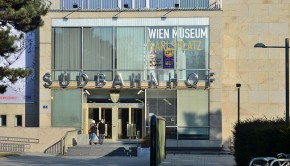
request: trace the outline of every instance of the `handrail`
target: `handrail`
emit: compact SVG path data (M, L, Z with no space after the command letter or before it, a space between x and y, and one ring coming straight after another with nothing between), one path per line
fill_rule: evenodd
M64 155L68 148L68 147L73 145L73 142L68 140L68 137L69 133L76 132L77 132L76 128L75 130L67 131L63 137L58 141L51 146L46 149L45 149L44 153L60 154Z
M67 152L68 147L75 145L72 139L68 139L72 137L68 137L68 135L74 132L75 132L79 131L75 129L76 130L67 131L65 135L62 139L63 141L63 145L62 149L63 149L62 153L63 155L66 151Z
M63 145L62 147L62 141L63 143L62 139L52 145L46 149L45 149L44 153L60 154L63 154L63 149L62 151L63 147L62 149Z

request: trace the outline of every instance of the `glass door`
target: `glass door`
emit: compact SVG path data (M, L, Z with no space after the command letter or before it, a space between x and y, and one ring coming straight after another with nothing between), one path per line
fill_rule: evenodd
M90 121L95 120L97 124L101 119L104 119L105 123L105 138L114 141L125 139L136 139L136 135L138 132L141 139L144 128L144 117L143 108L139 108L127 106L121 106L115 105L117 106L105 106L93 107L89 108L88 115L88 120L89 124L88 125L92 122ZM136 105L131 104L135 107Z
M112 108L102 108L101 111L101 119L100 118L98 122L101 120L102 119L104 119L105 125L105 138L111 139L112 137Z
M118 139L125 139L129 138L127 136L127 127L129 124L129 108L119 108L118 113Z
M142 118L143 120L142 115L142 109L138 108L132 108L131 115L131 119L132 123L136 125L136 133L139 132L139 137L143 136L142 135L142 125L143 127Z
M97 124L102 119L104 119L105 123L105 138L111 139L112 137L112 108L90 108L89 111L89 122L90 124L92 120L95 120Z
M142 133L142 109L138 108L119 108L118 111L118 139L135 139L137 131L139 131L139 134L141 137Z

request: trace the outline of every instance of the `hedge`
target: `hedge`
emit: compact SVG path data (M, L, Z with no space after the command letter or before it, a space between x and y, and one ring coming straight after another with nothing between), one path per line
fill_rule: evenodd
M233 133L234 139L234 155L237 166L247 166L252 158L257 157L276 157L278 153L290 153L290 126L286 124L283 119L270 120L264 119L256 119L252 120L247 120L235 125Z

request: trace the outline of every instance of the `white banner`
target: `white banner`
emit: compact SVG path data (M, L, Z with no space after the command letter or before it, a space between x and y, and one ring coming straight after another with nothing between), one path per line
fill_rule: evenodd
M2 80L0 80L0 84L7 86L7 90L4 94L0 94L0 103L34 103L35 99L35 31L24 33L24 38L16 43L18 47L17 53L10 54L10 56L6 58L4 57L0 57L0 66L5 66L11 68L23 68L32 70L32 74L27 77L28 78L23 78L19 79L16 83L12 84L7 77ZM12 28L11 33L18 36L20 35L20 32Z

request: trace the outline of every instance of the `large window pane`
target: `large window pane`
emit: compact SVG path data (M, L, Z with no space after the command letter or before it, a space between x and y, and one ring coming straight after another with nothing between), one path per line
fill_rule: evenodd
M208 67L208 58L209 42L209 38L208 27L206 26L186 26L182 27L178 27L177 33L176 34L177 38L178 52L177 51L178 58L177 67L181 71L178 78L181 80L186 80L187 76L193 72L197 74L199 78L199 80L205 80L206 71L200 69L207 69ZM198 70L193 70L193 69L197 69Z
M190 74L197 73L199 80L205 80L208 68L209 40L209 33L208 26L184 26L180 27L172 26L159 26L155 27L99 27L83 28L83 33L80 28L53 28L53 70L53 79L57 81L59 74L69 71L71 80L75 80L81 69L88 75L90 80L94 80L99 72L106 75L106 80L113 80L115 74L121 73L123 80L128 81L131 76L141 74L141 80L145 80L150 79L151 72L160 81L168 81L170 73L172 78L176 73L179 81L185 81ZM116 69L116 73L112 71ZM83 57L80 56L83 52Z
M53 28L53 68L55 71L53 74L53 80L57 80L60 75L65 72L70 74L70 79L71 77L74 81L76 77L77 76L79 71L81 68L81 28Z
M189 89L191 90L178 90L177 93L177 100L178 110L177 114L178 136L179 139L208 139L209 135L209 128L208 130L209 124L208 101L208 91L206 90L195 90Z
M176 29L176 27L167 27L163 26L165 27L149 27L146 29L147 33L147 48L148 53L147 57L149 73L153 73L155 76L159 75L159 80L162 81L168 80L170 72L172 77L174 74L175 63L176 53L176 47L175 36L173 35Z
M116 33L116 44L117 66L118 72L121 73L124 80L129 80L129 76L131 76L133 72L136 75L144 70L144 45L145 41L144 34L144 27L118 27ZM145 77L141 74L141 78Z
M53 31L53 35L54 53L53 51L54 56L53 63L54 69L59 70L79 70L81 67L81 28L54 28Z
M82 91L79 89L69 89L71 90L63 89L54 89L56 90L52 90L53 95L52 106L52 126L55 127L72 127L81 128L82 122L81 117L82 119Z
M176 90L164 90L152 89L148 89L146 90L147 100L147 117L148 117L146 126L150 126L149 121L150 115L153 114L160 116L166 119L166 138L171 138L176 139L176 126L177 122L176 115L176 106L177 108L176 101Z
M89 77L91 80L99 73L105 74L107 80L112 80L113 58L113 36L112 27L95 27L93 28L84 28L84 33L83 31L84 37L83 36L84 42L84 61L83 68L85 72Z

